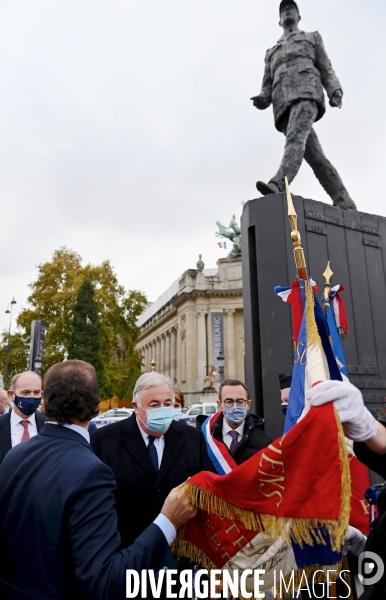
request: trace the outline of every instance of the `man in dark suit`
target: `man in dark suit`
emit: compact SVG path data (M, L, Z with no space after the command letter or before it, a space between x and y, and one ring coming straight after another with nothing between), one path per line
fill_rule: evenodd
M237 465L244 462L263 448L268 446L273 440L263 429L264 421L262 417L250 414L249 411L252 401L249 397L249 393L245 384L238 380L234 379L227 379L220 384L218 405L221 412L213 425L212 434L215 439L223 443ZM200 428L207 417L199 415L197 418L197 424Z
M98 384L94 367L82 361L72 360L53 365L46 374L43 407L47 422L40 434L12 449L5 458L0 469L0 600L101 600L125 598L126 569L160 569L165 566L175 566L169 547L179 526L198 513L185 499L182 491L174 490L166 500L162 512L130 548L122 550L118 531L114 497L115 481L112 471L94 455L89 445L88 422L97 414L99 401Z
M35 372L27 371L13 377L8 395L8 399L14 403L12 411L6 412L0 416L0 465L3 460L7 452L14 446L31 438L39 433L43 426L45 421L43 414L37 410L41 400L41 379Z
M172 382L162 375L154 372L143 374L136 383L133 395L133 405L136 411L130 417L119 422L100 428L92 435L91 444L95 454L113 470L117 484L116 496L118 520L118 526L124 546L131 543L151 522L158 513L171 489L182 483L189 477L203 470L212 470L202 433L194 428L174 420L175 414L173 408L174 391Z

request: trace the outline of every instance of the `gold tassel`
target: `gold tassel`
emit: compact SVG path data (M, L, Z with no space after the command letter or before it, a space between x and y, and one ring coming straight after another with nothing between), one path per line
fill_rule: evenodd
M177 560L183 556L188 558L191 561L200 565L205 569L209 570L217 568L211 560L198 548L193 544L184 540L177 536L171 547L173 554Z

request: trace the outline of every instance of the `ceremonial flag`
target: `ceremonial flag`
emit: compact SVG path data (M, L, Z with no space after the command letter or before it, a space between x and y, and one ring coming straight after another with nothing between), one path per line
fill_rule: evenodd
M329 329L322 308L315 295L308 281L298 279L298 284L303 311L301 323L296 345L291 385L284 429L284 433L288 432L298 421L305 408L305 391L311 388L316 382L331 379L343 380L334 356L329 339Z
M300 331L304 307L304 293L302 293L299 284L299 280L291 281L291 286L276 286L273 291L285 302L291 304L292 310L293 339L295 344L297 344ZM315 283L310 276L308 279L315 294L317 293L318 289Z
M330 281L333 274L329 260L326 269L323 274L325 278L325 285L324 294L322 299L324 311L330 332L330 341L343 381L349 381L348 372L342 346L340 339L340 335L348 336L348 322L344 305L340 292L344 290L343 285L339 284L332 287Z
M327 569L334 570L337 577L340 568L341 550L348 524L350 500L350 474L342 427L332 405L313 407L301 421L286 434L224 476L202 471L184 483L190 501L201 509L196 517L180 530L173 550L208 569L220 569L233 575L233 570L262 569L266 572L262 577L265 588L276 588L276 597L281 598L280 588L291 581L297 586L304 577L311 578L318 571L314 581L322 580ZM247 590L253 591L253 575L246 577Z
M325 314L330 333L330 340L334 355L342 377L343 381L349 381L349 377L343 349L340 338L339 330L343 336L348 334L348 322L343 302L340 296L340 292L344 290L344 286L339 284L329 289L330 284L329 280L332 273L329 264L324 274L327 280L326 285L327 290L322 300ZM351 480L351 501L350 524L358 529L365 534L369 534L369 521L370 507L364 496L366 490L371 484L368 470L366 466L357 459L354 453L352 441L346 439L346 446L349 460Z
M217 242L217 243L219 247L220 248L225 249L227 248L226 243L225 241L219 241L221 242Z

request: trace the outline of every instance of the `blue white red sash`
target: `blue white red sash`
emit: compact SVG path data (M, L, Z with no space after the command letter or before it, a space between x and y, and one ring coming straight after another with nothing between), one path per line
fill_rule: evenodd
M206 441L208 453L211 460L218 474L222 475L230 473L237 465L230 454L225 444L215 439L212 434L214 423L219 416L220 412L218 412L207 418L202 427L202 431Z

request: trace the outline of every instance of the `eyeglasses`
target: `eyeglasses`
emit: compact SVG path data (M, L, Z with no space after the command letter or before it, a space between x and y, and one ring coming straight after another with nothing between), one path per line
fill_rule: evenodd
M225 399L223 402L223 404L227 407L232 407L236 403L237 406L242 407L246 406L246 405L248 401L245 399L240 398L235 400L229 399Z

